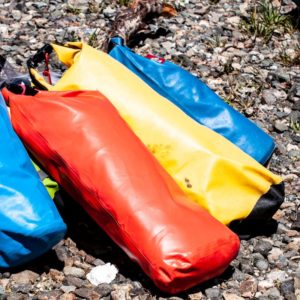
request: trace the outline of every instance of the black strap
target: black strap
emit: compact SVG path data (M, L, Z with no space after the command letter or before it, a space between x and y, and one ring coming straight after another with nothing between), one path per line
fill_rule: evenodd
M46 53L51 54L53 50L52 46L49 44L45 44L42 48L37 51L36 54L35 54L28 59L27 64L28 68L35 68L40 64L38 63L44 62Z
M45 62L45 55L46 53L51 54L53 50L53 47L49 44L45 44L42 48L37 51L36 54L30 57L27 62L27 66L29 70L30 76L33 83L38 89L42 90L46 90L48 89L44 86L31 74L30 69L36 69L41 62Z

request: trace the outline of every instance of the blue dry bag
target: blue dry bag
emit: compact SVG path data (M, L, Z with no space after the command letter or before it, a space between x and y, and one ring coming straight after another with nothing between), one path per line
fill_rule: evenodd
M156 91L179 107L187 114L199 123L215 131L229 140L241 149L259 162L263 164L269 159L275 147L273 139L255 124L230 106L205 84L196 77L175 64L166 61L162 59L151 59L143 57L132 52L129 48L125 47L121 38L117 37L111 39L110 46L110 55L128 68L143 80Z
M2 96L0 91L0 134L1 138L0 157L0 268L6 268L16 266L35 258L48 250L62 239L66 230L66 226L62 220L53 202L39 178L24 147L13 130L9 119L7 110Z

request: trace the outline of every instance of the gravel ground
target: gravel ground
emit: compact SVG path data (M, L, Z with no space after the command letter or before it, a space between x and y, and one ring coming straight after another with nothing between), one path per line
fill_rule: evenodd
M225 274L184 294L170 297L159 292L137 266L130 261L116 245L76 206L66 201L62 213L69 228L68 236L50 252L36 261L21 268L0 273L0 299L139 299L143 300L154 299L223 299L227 300L250 299L275 299L300 300L300 216L299 212L300 196L300 147L300 38L299 31L283 22L274 29L273 36L257 37L251 32L251 25L245 23L257 0L189 0L176 17L169 19L161 17L152 21L132 44L137 52L142 54L151 53L174 61L201 78L228 102L258 124L276 140L277 148L269 164L270 169L284 178L286 185L286 200L274 218L279 224L271 223L257 231L253 237L242 241L239 254ZM46 42L74 40L82 38L96 46L101 45L105 39L119 6L113 1L92 0L54 1L14 1L0 0L0 52L20 71L24 70L26 59ZM120 271L113 283L93 287L85 277L90 268L111 261ZM293 2L276 0L272 3L283 13L290 13L295 7Z

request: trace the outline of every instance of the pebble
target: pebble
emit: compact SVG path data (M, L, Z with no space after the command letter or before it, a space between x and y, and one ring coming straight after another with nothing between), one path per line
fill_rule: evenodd
M287 124L282 121L276 120L274 125L275 129L279 132L283 132L288 130L288 128L289 128Z
M254 296L257 290L257 283L256 279L252 277L252 278L246 280L242 282L241 281L240 290L241 296L248 298L250 298Z
M217 288L208 288L210 289L206 289L205 292L206 295L209 299L216 300L220 298L220 290Z
M68 267L64 267L63 271L65 275L68 275L76 277L81 278L85 277L85 271L79 268L73 267L66 266Z
M36 273L28 270L26 270L19 273L13 274L10 279L12 281L18 284L31 284L35 282L38 278L40 276Z
M266 257L269 252L270 251L271 251L273 246L271 245L273 244L268 241L264 240L258 240L256 244L253 249L254 251L259 253Z
M255 264L255 265L260 271L264 271L268 269L269 265L267 261L265 260L258 260Z
M286 275L285 271L277 270L273 270L267 274L267 278L274 281L278 281L280 282L285 280L286 279Z

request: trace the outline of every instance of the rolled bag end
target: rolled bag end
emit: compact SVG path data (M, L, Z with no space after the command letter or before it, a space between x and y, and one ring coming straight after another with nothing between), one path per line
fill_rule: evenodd
M258 232L268 234L276 231L277 227L277 222L272 219L273 216L280 207L284 200L285 195L284 188L284 183L283 181L279 183L271 185L268 191L263 195L259 198L254 207L250 213L245 219L232 221L228 226L242 238L250 238L254 233L254 236Z

